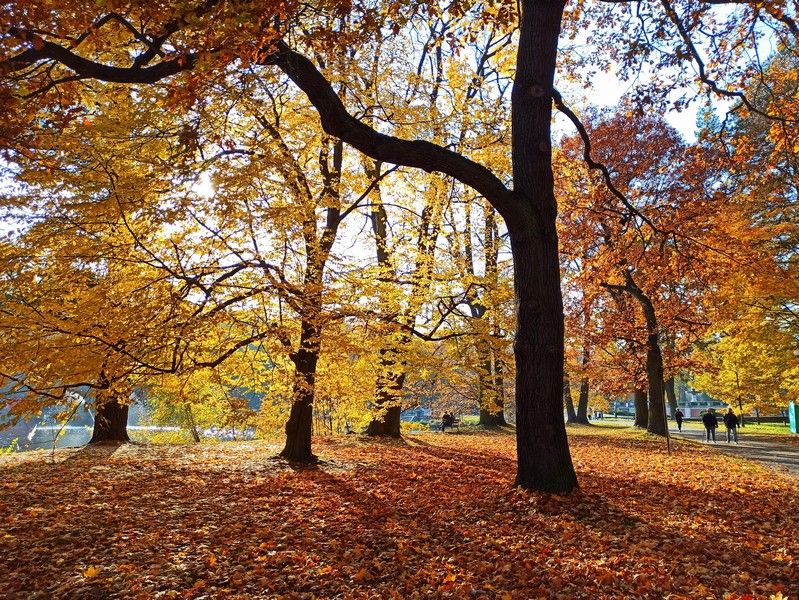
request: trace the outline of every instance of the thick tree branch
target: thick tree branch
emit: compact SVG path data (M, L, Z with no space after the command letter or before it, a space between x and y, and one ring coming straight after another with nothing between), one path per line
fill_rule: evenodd
M430 142L421 140L407 140L379 133L367 125L350 115L330 84L310 60L289 48L284 42L278 42L277 51L264 57L263 63L276 65L303 91L320 114L322 126L325 132L342 140L370 157L383 162L422 169L428 172L440 172L448 175L481 193L507 220L516 209L513 193L487 168L457 153Z

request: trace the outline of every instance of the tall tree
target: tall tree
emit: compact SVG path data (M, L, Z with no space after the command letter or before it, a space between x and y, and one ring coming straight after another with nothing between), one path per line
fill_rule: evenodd
M10 123L2 134L7 138L16 136L44 103L62 102L74 107L88 78L117 83L146 84L170 80L179 97L189 97L215 75L256 65L274 65L283 71L307 96L319 112L324 130L379 161L446 173L477 191L501 213L507 225L514 262L517 307L516 378L518 485L548 491L570 491L576 484L562 417L563 353L562 295L560 290L555 198L552 177L550 126L558 40L566 4L561 0L522 0L519 4L517 60L511 101L513 188L483 166L455 152L417 137L412 141L377 131L352 116L324 75L298 48L329 47L350 48L359 42L358 31L342 32L318 22L305 29L299 22L316 13L311 6L266 2L231 6L226 2L208 0L189 6L124 7L122 11L86 10L85 4L67 0L56 7L44 6L33 9L20 1L2 5L4 22L16 23L3 43L4 97L14 99L4 109ZM698 66L699 79L717 93L727 92L712 77L690 36L708 29L689 25L714 18L708 7L718 2L674 4L663 1L653 19L659 38L674 35L681 50L657 66L682 66L692 59ZM760 11L758 2L744 5L729 31L735 36L748 36L747 19L773 24L790 33L794 14L779 10ZM436 3L387 4L385 26L398 32L414 14L441 12ZM514 3L476 7L478 28L483 19L512 24ZM331 14L362 11L364 28L380 23L374 11L332 1L326 7ZM626 52L627 61L650 57L664 45L652 44L640 52ZM738 44L712 44L720 56ZM448 10L461 13L467 8L455 3ZM729 69L733 71L741 62L733 55ZM623 51L613 42L608 48Z

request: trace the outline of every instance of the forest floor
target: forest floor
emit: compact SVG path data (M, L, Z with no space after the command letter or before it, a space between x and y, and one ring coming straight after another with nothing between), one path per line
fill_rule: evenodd
M562 497L513 489L516 438L509 432L413 435L403 441L381 442L354 436L314 440L322 461L316 468L299 468L271 458L280 447L264 442L235 442L188 446L126 445L30 452L0 457L0 597L14 599L188 598L407 598L452 597L516 599L539 598L799 598L799 478L691 441L674 440L672 456L667 455L663 441L631 430L570 426L570 443L580 482L580 490Z

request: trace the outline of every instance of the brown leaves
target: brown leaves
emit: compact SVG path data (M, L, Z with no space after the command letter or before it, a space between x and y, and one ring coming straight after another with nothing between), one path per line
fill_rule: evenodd
M43 463L44 452L2 458L0 500L6 509L0 519L0 596L14 598L129 597L134 598L413 597L532 598L764 598L781 593L795 599L799 551L796 534L798 509L796 480L679 442L672 457L665 456L660 444L629 433L596 433L593 429L570 439L582 488L569 496L534 494L511 488L514 462L512 435L412 435L403 443L383 443L351 438L315 441L324 461L318 469L293 470L284 462L268 460L278 449L261 443L182 447L135 446L56 451L56 464Z

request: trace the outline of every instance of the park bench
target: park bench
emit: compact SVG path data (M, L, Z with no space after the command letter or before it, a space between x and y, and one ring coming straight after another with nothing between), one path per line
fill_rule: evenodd
M451 422L446 425L446 428L459 428L460 423L460 419L456 417L451 420ZM439 430L444 431L444 428L443 421L444 420L440 421Z

